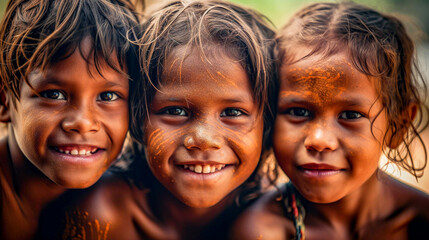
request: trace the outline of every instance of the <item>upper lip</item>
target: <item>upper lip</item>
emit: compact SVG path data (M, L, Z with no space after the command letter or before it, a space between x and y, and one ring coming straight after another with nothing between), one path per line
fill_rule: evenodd
M341 170L342 168L337 167L327 164L311 163L307 163L309 164L305 164L299 165L299 168L310 170Z

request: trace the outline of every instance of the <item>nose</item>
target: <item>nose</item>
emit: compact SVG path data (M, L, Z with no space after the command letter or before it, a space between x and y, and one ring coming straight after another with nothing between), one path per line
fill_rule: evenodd
M184 145L188 150L197 149L202 150L217 149L221 149L222 139L221 135L216 127L203 122L196 122L189 130L187 134L184 139Z
M83 102L77 106L73 106L68 110L67 115L62 122L62 128L67 132L74 132L82 134L90 132L95 132L99 131L100 127L100 122L97 120L95 108L94 110L88 102Z
M310 128L305 139L304 144L307 150L320 152L327 151L333 151L337 149L339 144L334 127L330 127L325 124L316 124Z

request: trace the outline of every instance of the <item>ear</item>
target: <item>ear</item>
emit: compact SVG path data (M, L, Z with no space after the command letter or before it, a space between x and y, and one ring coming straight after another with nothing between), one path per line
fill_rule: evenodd
M402 126L404 126L395 133L390 133L386 136L390 138L390 142L387 144L389 148L394 149L398 148L399 146L403 141L404 137L408 131L410 127L417 115L418 107L419 106L415 103L411 103L401 114Z
M0 90L0 122L10 122L9 101L10 97L7 95L3 89L1 92Z

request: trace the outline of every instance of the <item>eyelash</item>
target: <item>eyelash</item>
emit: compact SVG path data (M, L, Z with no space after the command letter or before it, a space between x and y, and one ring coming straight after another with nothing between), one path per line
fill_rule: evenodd
M184 109L180 107L168 107L163 109L158 113L161 114L171 115L178 116L187 116L189 115L187 111ZM221 112L220 117L226 117L230 118L239 117L245 115L247 115L247 113L242 110L235 108L227 108Z
M285 113L294 117L300 117L304 118L304 117L308 118L312 116L311 115L310 111L304 108L298 107L294 107L286 110Z
M285 112L287 115L291 115L292 117L303 118L312 118L312 115L310 111L304 108L298 107L294 107L286 110ZM363 115L363 114L356 111L344 111L339 114L338 119L343 120L354 120L359 119L366 116Z
M47 90L40 93L40 95L44 98L52 99L57 100L66 100L65 94L58 90ZM55 97L54 94L59 95Z
M171 115L178 116L188 116L188 114L183 108L179 107L168 107L163 109L158 113L161 114ZM181 111L180 113L178 112L177 111L177 110ZM172 112L173 110L177 112Z
M354 120L359 119L363 117L364 117L364 115L356 111L344 111L340 113L339 118L339 119L350 120ZM351 117L350 115L352 114L356 116Z
M65 95L62 91L58 90L45 90L47 91L43 91L39 94L44 98L46 98L56 100L66 100L66 96ZM109 91L107 91L99 94L96 99L98 101L107 101L105 102L113 101L117 100L120 96L117 93ZM109 96L110 99L103 99L103 96Z
M220 115L222 117L227 117L231 118L238 117L245 115L247 115L248 114L244 112L244 111L237 108L228 108L223 111L222 112ZM233 111L233 114L228 114L227 112L232 113Z
M114 101L118 99L119 97L119 95L117 93L109 91L105 91L107 92L102 92L102 93L98 95L96 100L99 101ZM103 94L105 94L105 96L110 96L110 100L109 98L108 100L102 99Z

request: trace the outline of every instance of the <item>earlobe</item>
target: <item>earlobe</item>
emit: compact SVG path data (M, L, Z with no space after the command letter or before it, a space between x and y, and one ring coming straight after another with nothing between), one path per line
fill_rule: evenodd
M413 103L412 103L405 109L401 115L402 125L401 123L401 128L399 129L395 132L390 132L388 136L390 140L387 145L390 149L394 149L398 148L401 143L402 143L404 138L417 115L418 108L417 104Z
M10 122L10 118L9 103L9 96L3 91L1 91L0 94L0 121L3 122Z

